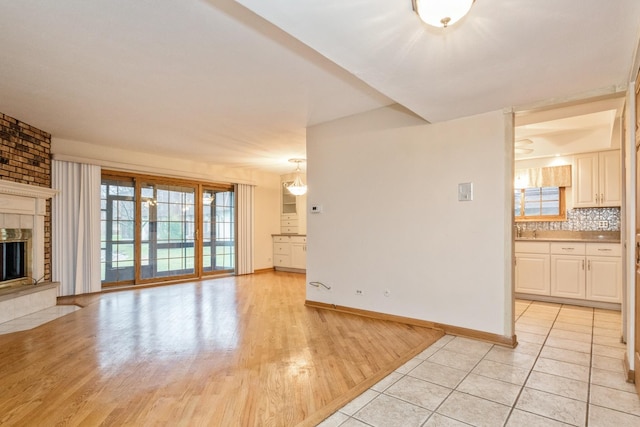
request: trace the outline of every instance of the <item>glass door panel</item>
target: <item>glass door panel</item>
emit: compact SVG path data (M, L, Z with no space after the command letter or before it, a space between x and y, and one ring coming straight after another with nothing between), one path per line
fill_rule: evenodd
M141 187L141 279L148 279L195 274L195 197L196 191L194 187L149 183L143 183Z
M202 225L203 235L203 273L222 272L232 272L235 268L235 200L233 191L227 190L203 189L203 221Z
M133 181L120 179L103 179L101 186L101 280L103 284L125 283L134 281L135 261L135 252L134 248L135 236L135 186Z

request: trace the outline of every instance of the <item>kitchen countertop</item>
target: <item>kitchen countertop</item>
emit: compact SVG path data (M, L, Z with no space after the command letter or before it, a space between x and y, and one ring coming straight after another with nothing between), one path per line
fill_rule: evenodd
M514 237L516 241L568 241L592 243L620 243L620 231L545 231L537 230L535 231L522 231L519 236Z

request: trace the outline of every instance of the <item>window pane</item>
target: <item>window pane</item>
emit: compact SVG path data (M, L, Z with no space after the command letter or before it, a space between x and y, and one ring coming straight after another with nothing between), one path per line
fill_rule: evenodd
M135 256L134 246L135 236L135 186L133 180L123 179L104 178L101 183L101 225L100 229L101 235L101 282L106 283L115 283L134 280Z
M142 234L148 239L147 252L148 263L141 270L141 277L147 279L157 277L188 275L195 273L194 251L195 239L193 216L195 205L195 187L166 185L162 184L147 183L143 186L154 191L145 191L145 194L151 194L153 202L148 204L149 218L148 232Z
M536 202L525 202L525 216L537 216L541 214L540 204L537 200Z
M235 215L234 194L232 191L210 190L205 190L203 194L203 222L202 226L203 234L203 271L207 272L218 271L226 271L235 269Z
M557 201L543 201L542 204L542 215L559 215L559 206Z
M539 188L516 189L514 193L514 214L516 218L537 217L551 216L556 217L562 215L560 210L562 190L560 187L545 187ZM522 212L522 204L524 200L524 212Z
M515 212L514 214L516 217L521 215L522 192L522 190L518 189L517 189L514 192L514 198Z

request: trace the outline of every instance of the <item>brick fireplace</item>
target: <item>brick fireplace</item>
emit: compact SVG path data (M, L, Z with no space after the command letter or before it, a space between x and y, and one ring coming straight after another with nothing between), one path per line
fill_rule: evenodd
M12 286L0 289L0 323L35 312L56 304L57 283L51 283L51 218L50 199L58 192L51 189L51 162L50 157L51 135L43 131L0 112L0 234L21 236L17 240L26 241L25 235L30 235L28 262L29 277L17 286ZM34 281L40 284L34 286Z

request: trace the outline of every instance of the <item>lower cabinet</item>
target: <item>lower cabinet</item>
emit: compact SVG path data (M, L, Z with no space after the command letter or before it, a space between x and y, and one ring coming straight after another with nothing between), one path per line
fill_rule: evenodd
M622 274L621 259L613 257L587 257L587 268L588 272L586 284L586 298L592 300L619 303L621 302Z
M273 256L274 266L276 270L303 272L306 268L306 235L273 235Z
M573 256L551 255L551 295L560 297L584 299L586 294L585 287L585 260L584 256Z
M544 295L549 295L550 289L549 262L550 258L548 254L547 255L527 253L516 254L516 264L515 287L516 292Z
M620 303L622 286L621 249L620 244L567 242L516 242L515 292L522 293L613 303Z

